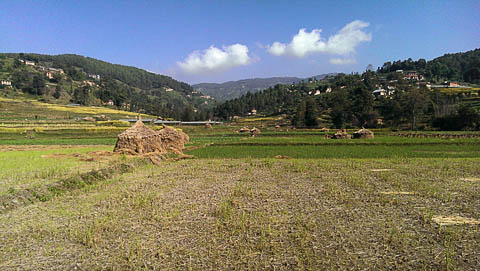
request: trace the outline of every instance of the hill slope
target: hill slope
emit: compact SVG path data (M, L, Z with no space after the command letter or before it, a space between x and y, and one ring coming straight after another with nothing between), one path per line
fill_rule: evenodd
M376 72L370 70L363 73L342 74L317 81L313 80L292 85L279 84L256 93L249 93L217 105L213 114L223 119L235 119L242 116L277 116L282 115L298 127L310 127L325 126L338 128L347 127L401 127L411 129L419 126L424 128L432 126L450 130L480 130L480 112L476 111L480 101L479 94L480 88L473 83L480 82L479 57L480 49L469 52L445 55L428 62L421 60L415 61L411 60L388 62ZM444 84L442 80L458 80L456 85ZM416 78L409 77L412 73L417 74Z
M138 68L110 63L92 58L72 54L56 55L26 54L9 53L0 55L0 79L11 81L11 89L15 92L21 92L38 97L44 100L59 103L78 103L84 105L107 105L135 112L143 112L164 117L180 118L186 108L205 107L205 100L200 93L195 92L191 86L185 83L177 81L167 76L152 73ZM9 89L4 87L2 92L6 93Z
M443 82L444 80L453 81L462 81L470 83L480 83L480 49L476 49L470 51L451 54L446 54L429 61L422 59L415 61L410 58L402 61L400 60L392 62L387 62L377 71L384 73L393 72L397 70L415 70L425 75L426 77L435 82Z
M288 77L281 77L261 78L247 79L235 81L231 81L223 83L203 83L192 85L194 89L203 93L211 96L220 101L225 101L231 99L237 98L249 92L254 93L279 84L292 84L301 82L303 80L313 79L320 80L331 74L323 74L308 78Z

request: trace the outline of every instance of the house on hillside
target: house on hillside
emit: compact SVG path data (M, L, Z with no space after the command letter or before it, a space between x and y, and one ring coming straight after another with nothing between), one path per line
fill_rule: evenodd
M384 89L380 88L378 89L377 89L373 91L372 90L372 95L374 95L376 97L383 96L387 96L387 91Z
M431 83L430 88L471 88L473 87L467 86L463 86L456 82L452 82L446 81L445 82L439 85L432 84Z
M31 61L25 60L20 59L19 61L25 64L25 65L34 66L35 66L35 62Z
M1 85L6 86L11 86L12 85L11 81L7 80L1 80L0 83Z
M63 69L51 68L49 68L49 70L50 72L64 74L64 73Z
M411 71L407 73L403 78L403 79L408 80L424 80L424 76L415 71Z
M459 87L459 84L456 82L451 82L445 81L444 84L446 87Z
M403 79L408 80L419 80L419 76L417 72L415 71L410 71L412 72L408 72L403 78Z
M50 71L47 71L45 74L48 79L53 79L54 77L54 73Z
M100 75L96 74L88 74L88 77L96 80L100 80L101 76L100 78Z

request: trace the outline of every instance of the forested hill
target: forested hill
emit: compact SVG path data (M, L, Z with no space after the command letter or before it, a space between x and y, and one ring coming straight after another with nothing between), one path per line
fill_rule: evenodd
M0 79L12 82L11 90L37 96L48 101L64 103L78 103L84 105L100 105L111 106L135 112L143 112L164 117L180 119L187 115L192 115L184 110L196 111L207 106L209 101L187 84L175 80L170 77L153 73L134 67L114 64L88 57L73 54L51 55L14 53L0 54ZM8 88L2 88L0 91L6 92Z
M376 71L368 70L362 74L340 74L320 80L310 80L295 84L279 84L259 92L246 94L218 105L214 108L214 115L222 119L236 119L243 116L280 116L291 120L291 124L300 127L399 127L413 129L417 127L427 128L436 127L445 130L480 130L480 66L479 49L469 52L445 55L428 62L421 59L417 61L411 60L388 62Z
M55 68L61 68L68 74L81 79L82 76L75 76L77 72L76 68L79 68L87 74L97 74L101 76L121 81L132 87L137 87L143 89L148 89L164 87L168 87L178 91L190 93L193 89L189 84L174 80L170 77L146 71L135 67L109 63L107 62L92 58L73 54L50 55L34 54L0 54L1 55L18 59L23 59L35 62L36 63L49 63Z
M410 58L406 60L401 60L383 63L383 66L378 69L378 72L383 73L394 72L397 70L414 70L423 74L428 78L434 81L438 81L439 82L443 80L454 81L462 81L470 83L480 83L480 49L477 49L461 53L447 54L429 61L422 59L415 61Z
M225 101L231 99L237 98L249 92L254 93L279 84L292 84L301 82L303 80L308 81L309 79L313 79L320 80L324 78L328 75L335 75L333 74L323 74L321 75L313 76L309 78L287 77L256 78L252 79L247 79L235 81L231 81L222 83L203 83L192 85L194 89L203 93L211 96L219 101Z

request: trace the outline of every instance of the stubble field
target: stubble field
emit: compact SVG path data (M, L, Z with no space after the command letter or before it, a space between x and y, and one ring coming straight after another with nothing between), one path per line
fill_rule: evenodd
M34 139L7 133L0 137L0 154L1 182L0 187L0 269L5 270L336 270L474 270L480 266L480 139L399 138L388 134L381 134L373 140L331 140L316 132L266 132L255 138L233 133L231 127L216 127L210 129L183 127L192 139L186 150L196 159L164 161L159 167L141 159L123 156L101 156L102 151L112 151L114 139L110 133L83 134L38 132ZM62 146L52 145L57 140Z

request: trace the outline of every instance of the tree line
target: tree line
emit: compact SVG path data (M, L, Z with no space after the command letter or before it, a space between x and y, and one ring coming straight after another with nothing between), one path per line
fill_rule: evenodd
M380 80L381 74L376 72L367 71L362 74L340 74L329 80L291 85L279 85L254 94L249 93L239 98L231 100L219 105L214 108L214 115L223 119L231 119L235 116L245 116L254 109L263 115L270 116L285 114L295 127L318 127L328 125L335 128L356 127L376 128L381 126L385 127L417 129L428 126L439 128L443 130L460 130L465 129L476 130L480 129L480 116L477 110L464 103L463 94L451 95L427 89L425 85L416 84L402 80L389 83ZM372 90L378 86L387 88L386 84L395 89L390 94L376 97L372 95Z

